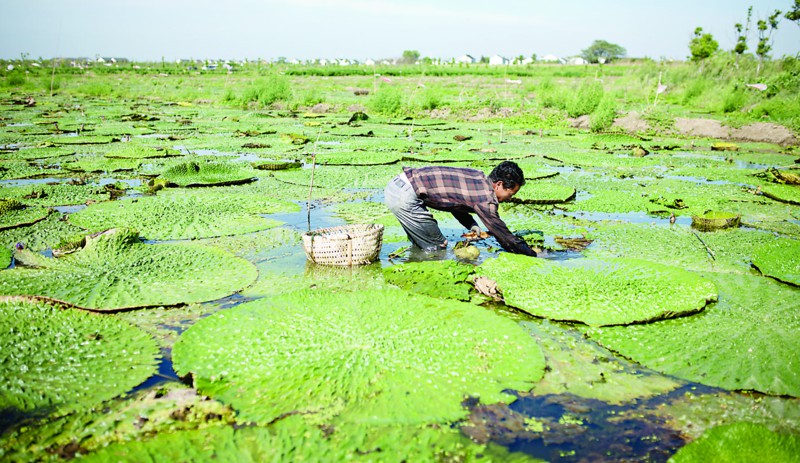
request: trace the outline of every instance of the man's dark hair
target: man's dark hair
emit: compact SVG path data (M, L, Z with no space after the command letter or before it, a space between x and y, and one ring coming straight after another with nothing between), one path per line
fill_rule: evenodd
M493 183L498 181L502 181L502 186L507 189L514 189L518 184L521 188L525 183L524 174L520 167L515 162L509 161L503 161L492 170L488 177Z

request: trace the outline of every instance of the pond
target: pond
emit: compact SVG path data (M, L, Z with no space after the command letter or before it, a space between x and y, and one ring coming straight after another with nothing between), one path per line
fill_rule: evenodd
M351 112L318 114L151 102L135 110L152 116L133 119L127 102L95 99L83 115L63 113L61 127L84 123L94 129L69 138L81 149L64 149L51 134L23 132L46 117L39 108L1 107L6 118L0 187L4 269L0 273L3 378L0 382L0 460L61 460L84 454L97 459L190 452L206 434L237 450L293 444L284 457L392 461L396 454L414 461L503 461L664 461L711 430L748 421L781 435L800 436L800 310L800 186L776 181L769 168L791 166L796 156L778 146L739 144L739 150L719 157L703 142L678 152L654 150L644 157L627 156L629 136L552 130L545 137L534 122L431 120L400 121L378 116L349 123ZM405 166L446 165L490 171L501 159L517 161L527 177L517 201L500 205L501 218L540 253L537 259L507 254L494 238L477 241L478 258L461 260L452 249L466 231L449 213L434 213L450 246L439 254L415 250L383 202L383 186ZM383 224L383 245L374 264L351 268L324 267L307 261L300 237L306 231L358 223ZM702 232L694 222L709 210L723 212L742 220L736 227ZM649 147L686 145L685 140L651 134L637 142ZM55 96L45 104L57 107L75 103Z

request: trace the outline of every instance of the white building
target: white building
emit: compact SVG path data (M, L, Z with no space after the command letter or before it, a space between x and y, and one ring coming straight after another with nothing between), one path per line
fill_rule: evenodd
M470 55L466 54L456 58L456 63L463 64L472 64L476 62L475 58Z
M588 60L587 62L584 58L577 56L573 57L571 57L566 60L566 63L572 65L584 65L588 64Z
M558 57L554 55L550 54L549 54L540 58L540 60L544 62L553 63L562 62L562 60Z
M489 65L495 66L498 65L508 65L510 61L506 58L499 55L493 55L493 56L489 58Z

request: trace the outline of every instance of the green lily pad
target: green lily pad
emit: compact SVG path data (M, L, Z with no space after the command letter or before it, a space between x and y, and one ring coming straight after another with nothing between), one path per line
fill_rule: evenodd
M18 201L14 199L0 199L0 230L8 229L32 225L46 218L49 213L48 208L34 206L28 207L24 206Z
M297 211L300 207L296 204L269 198L265 195L226 193L222 191L197 191L163 190L156 196L142 197L94 204L69 216L69 222L92 231L98 231L115 227L130 227L138 230L144 238L157 240L205 238L248 233L277 227L281 222L264 218L260 214Z
M796 308L800 290L761 277L727 274L708 274L707 278L712 279L719 289L719 302L709 307L701 314L645 325L637 325L588 330L589 336L603 345L654 370L711 386L734 390L754 390L771 394L785 394L800 398L800 365L796 356L800 348L800 317Z
M399 287L407 290L435 297L454 299L464 301L470 300L470 291L472 287L466 281L474 270L474 266L450 260L434 261L412 262L385 268L383 270L386 281Z
M4 269L10 266L12 262L12 258L13 254L10 248L4 247L0 247L0 269Z
M173 157L182 156L182 154L174 150L161 147L138 144L127 143L119 145L113 145L104 153L105 157L112 158L143 159Z
M466 396L473 396L486 403L513 401L513 397L503 392L507 389L529 389L543 374L544 360L537 344L512 321L466 303L431 298L398 290L339 292L311 290L253 301L203 319L183 334L173 349L174 366L180 375L192 372L197 390L231 405L243 419L260 423L268 423L288 413L314 414L321 423L335 417L346 422L397 424L447 422L464 417L467 412L461 405Z
M257 278L257 271L253 265L222 250L194 244L170 244L148 245L141 243L135 233L124 229L114 229L86 239L86 245L80 250L60 258L47 258L27 251L19 252L17 258L28 265L0 272L0 295L18 295L43 296L67 302L83 308L99 310L113 310L214 300L231 294L252 283Z
M182 431L170 433L160 433L151 439L113 444L99 451L86 456L80 461L93 462L160 462L193 461L202 462L209 461L232 462L289 461L317 461L325 459L339 460L336 455L343 456L323 438L320 430L306 425L295 416L277 425L269 428L253 427L245 427L235 430L230 426L216 426L203 429Z
M69 309L61 309L48 304L15 298L6 298L0 302L0 361L3 365L3 374L0 378L0 410L60 414L87 408L121 394L142 382L154 372L159 350L154 340L139 329L111 317Z
M210 400L178 382L165 382L156 387L138 391L127 397L111 399L86 410L79 410L64 416L42 420L35 426L22 422L14 426L0 437L0 452L6 461L48 461L58 456L65 459L78 454L84 455L118 442L142 440L156 434L234 424L234 412L217 401Z
M706 432L702 437L680 449L669 461L673 463L703 463L710 462L747 463L756 461L789 463L794 462L800 462L800 436L789 434L782 434L774 432L765 426L744 422L716 427Z
M702 310L708 301L716 300L716 292L713 283L685 270L636 259L573 260L560 263L503 252L496 259L486 260L476 272L496 281L507 304L536 316L565 321L577 321L593 326L616 325L650 321L689 314Z
M175 185L183 187L235 185L254 181L256 176L255 170L249 164L239 163L203 162L190 161L176 165L164 171L157 179L166 181L170 185Z
M67 183L52 184L32 184L0 188L0 194L8 198L14 198L25 204L51 207L58 206L84 204L88 202L106 201L110 199L109 191L95 183L90 183L82 185L74 185Z
M762 274L796 286L800 286L800 241L785 239L781 239L759 247L755 252L753 265L759 269Z
M517 202L528 204L552 204L563 203L575 199L576 193L576 189L571 186L556 183L549 181L539 180L541 181L528 181L511 200Z
M62 215L56 212L52 212L45 219L30 226L14 228L0 231L0 245L10 248L13 248L17 243L21 243L28 249L34 251L42 251L48 248L53 248L66 239L74 238L77 235L85 235L85 231L62 220Z
M142 165L142 160L134 158L113 158L98 156L84 156L78 158L73 161L61 164L63 168L71 171L92 173L97 172L106 172L129 171L138 169Z
M800 205L800 186L795 185L775 184L770 184L763 187L763 195L769 197L770 199L795 205Z
M51 147L38 147L36 148L27 148L3 153L1 157L4 159L31 160L52 158L59 157L68 156L75 154L76 150L71 148Z
M538 322L524 322L520 324L536 338L544 351L548 368L542 380L534 386L533 393L538 396L550 394L573 394L580 397L600 400L614 404L620 404L665 393L680 386L681 382L665 376L644 371L635 364L616 357L606 350L593 343L584 342L582 333L563 328L552 322L545 320Z
M316 162L321 165L349 165L353 166L364 165L383 165L396 164L404 155L398 152L380 152L358 151L356 152L321 152L316 155Z

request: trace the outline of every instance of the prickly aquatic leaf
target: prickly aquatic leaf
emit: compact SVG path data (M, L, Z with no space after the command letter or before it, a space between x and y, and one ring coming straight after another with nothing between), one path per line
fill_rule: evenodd
M193 373L198 390L231 405L243 419L265 424L287 413L314 414L320 422L335 418L347 422L402 424L445 422L461 418L467 413L460 403L468 396L478 397L484 403L509 402L513 398L501 391L508 389L528 389L541 377L544 366L542 354L535 342L512 321L466 303L436 299L399 290L340 292L309 290L250 302L201 320L182 335L173 348L174 365L179 374Z
M324 439L320 430L304 424L299 417L292 417L268 428L256 427L244 427L236 430L231 426L216 426L203 429L165 433L161 433L150 439L113 444L97 452L86 456L80 461L93 462L169 462L184 461L257 462L272 461L276 462L289 461L342 461L342 454Z
M781 239L762 246L755 250L753 265L757 267L764 275L772 277L778 280L792 284L796 286L800 286L800 241L785 239Z
M265 196L207 191L162 190L157 196L142 197L94 204L68 217L71 223L93 231L122 226L137 229L144 238L162 240L203 238L248 233L263 230L277 226L280 222L264 218L260 214L295 211L300 209L296 204L273 199Z
M20 161L14 160L12 161L0 161L0 180L15 179L22 179L39 176L48 175L56 175L60 173L59 169L52 167L47 167L32 165L25 161Z
M115 398L98 404L87 410L79 410L64 416L54 417L39 421L35 427L28 426L23 421L8 430L0 437L0 452L6 461L33 461L54 460L56 455L66 459L71 453L78 452L84 455L118 442L144 439L155 434L233 424L235 420L233 411L216 401L210 400L178 382L160 383L157 388L149 388L137 391L123 398Z
M791 434L783 434L772 431L766 426L744 422L716 427L706 432L702 437L680 449L668 462L673 463L701 463L712 462L747 463L756 461L789 463L794 462L800 462L800 436Z
M10 266L12 261L12 253L10 248L6 247L0 247L0 269L4 269Z
M252 283L257 278L257 270L253 265L220 249L193 244L167 244L147 245L139 242L135 233L122 229L114 229L94 237L87 237L85 248L60 258L45 258L31 253L19 255L36 268L19 267L0 273L0 295L19 295L44 296L67 302L83 308L106 310L187 303L214 300L231 294Z
M349 165L353 166L362 165L381 165L396 164L404 155L398 152L370 152L366 151L346 152L330 152L324 151L317 154L315 159L318 164L323 165Z
M777 201L783 202L795 205L800 205L800 186L796 185L770 184L763 187L763 194L768 197Z
M246 183L253 181L257 175L256 171L249 165L244 163L234 163L191 161L178 164L164 171L157 179L166 181L168 184L186 187L199 186L232 185Z
M542 347L548 367L543 379L534 386L533 392L538 396L550 394L573 394L581 397L601 400L608 403L619 404L664 393L679 387L681 383L671 378L645 371L633 363L620 359L601 347L584 341L582 333L562 327L555 323L545 320L541 321L523 322L520 324L535 337Z
M436 261L410 262L382 269L387 282L407 290L435 297L454 299L465 301L469 301L471 285L466 282L467 278L473 273L474 269L473 265L465 264L450 260Z
M62 164L63 168L71 171L92 173L93 172L105 172L130 171L138 169L142 163L141 159L121 158L112 158L100 156L81 156L73 161Z
M485 261L475 272L496 281L507 304L534 315L555 320L578 321L593 326L615 325L642 322L688 314L702 310L706 303L717 298L713 283L686 270L636 259L607 259L603 261L586 259L556 262L503 252L495 259Z
M5 413L28 412L62 414L70 411L84 409L121 394L142 382L154 372L159 351L154 340L139 329L111 317L69 309L63 309L39 302L29 302L19 298L5 298L0 304L0 362L3 366L3 373L0 379L0 409Z
M21 206L22 207L7 210L0 212L0 230L26 226L31 225L46 218L50 211L46 207L30 206L29 207ZM8 202L8 200L0 200L0 202Z
M585 252L588 257L599 259L614 257L639 258L681 267L689 270L746 273L751 272L751 256L759 246L775 241L772 234L738 228L707 233L693 231L687 226L675 224L671 226L667 225L624 223L608 223L598 222L595 230L586 235L595 241Z
M51 147L41 147L37 148L26 148L13 151L3 152L0 156L2 159L31 160L68 156L75 154L76 150L71 148Z
M554 204L567 202L575 198L576 192L575 188L571 186L545 180L530 181L525 184L513 198L513 202L519 202L529 204Z
M32 184L0 188L0 195L7 198L15 198L27 205L52 206L75 205L89 202L104 201L110 199L109 192L97 184L73 185L66 183L61 183L56 185L44 184Z
M707 274L719 289L719 303L710 306L701 314L650 324L588 330L589 336L604 346L657 371L711 386L733 389L754 390L771 394L783 394L800 397L800 364L796 353L800 350L800 314L796 308L800 290L762 277L726 274Z
M278 260L270 266L273 270L260 270L258 280L253 285L241 292L244 297L269 297L305 289L341 291L359 291L367 289L385 289L390 287L383 277L380 261L369 265L349 267L343 267L320 265L308 261L304 252L297 247L287 249L287 256ZM290 270L282 272L282 269L291 269L298 266L299 261L304 266L299 274Z
M58 213L54 212L43 220L31 226L22 227L5 230L0 231L0 245L7 246L11 248L15 246L19 243L27 249L35 251L40 251L50 248L55 248L62 240L79 235L84 235L85 231L62 220L62 215Z

